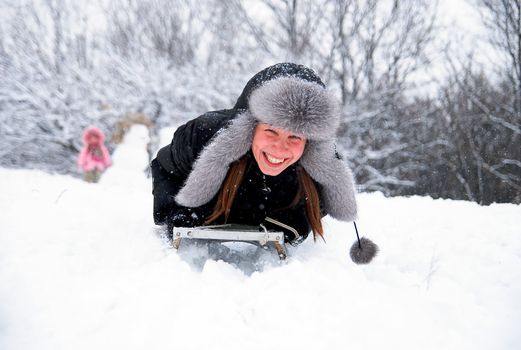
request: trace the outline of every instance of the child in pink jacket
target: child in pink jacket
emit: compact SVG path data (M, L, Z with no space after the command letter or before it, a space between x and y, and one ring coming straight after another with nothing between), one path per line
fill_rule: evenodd
M91 126L86 129L83 134L83 141L84 145L79 155L78 164L79 168L84 172L84 179L88 182L97 182L102 172L108 167L112 165L112 162L108 151L104 144L105 137L103 133L100 129Z

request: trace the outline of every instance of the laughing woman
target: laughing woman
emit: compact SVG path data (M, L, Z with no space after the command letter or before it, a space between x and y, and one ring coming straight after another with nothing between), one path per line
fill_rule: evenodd
M327 214L341 221L352 221L356 218L357 209L352 175L335 150L335 137L340 121L339 105L319 77L310 68L290 63L282 63L264 69L251 78L232 109L209 112L184 124L176 130L171 144L161 149L152 163L154 206L154 222L159 225L167 224L170 235L173 227L188 227L228 223L258 226L262 225L268 229L284 232L285 241L295 245L306 239L311 231L315 239L324 236L321 218ZM376 252L376 247L370 240L363 240L357 246L364 249L356 254L355 262L363 263L370 261Z

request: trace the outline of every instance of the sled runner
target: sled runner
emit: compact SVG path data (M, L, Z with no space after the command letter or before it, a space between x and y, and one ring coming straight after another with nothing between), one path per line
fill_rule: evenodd
M173 227L173 247L178 250L183 239L189 239L226 242L244 242L254 244L262 247L273 246L277 252L278 256L282 260L286 259L287 255L284 240L284 234L281 232L268 231L265 227L261 226L262 232L258 227L252 226L247 226L227 224L223 225L206 226L192 227Z

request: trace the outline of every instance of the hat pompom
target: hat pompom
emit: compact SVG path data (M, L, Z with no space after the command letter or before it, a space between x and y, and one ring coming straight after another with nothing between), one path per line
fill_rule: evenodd
M355 263L360 264L366 264L372 261L378 252L378 247L375 243L365 237L361 237L360 242L355 241L350 250L350 254L351 258Z

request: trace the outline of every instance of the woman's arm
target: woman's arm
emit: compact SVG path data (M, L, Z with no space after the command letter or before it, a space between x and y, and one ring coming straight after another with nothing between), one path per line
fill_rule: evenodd
M154 222L159 225L164 224L171 226L181 226L190 227L204 224L207 207L190 208L181 206L175 202L175 196L180 190L191 171L193 164L204 147L219 129L226 125L233 115L230 111L220 111L207 113L180 126L175 132L171 144L162 148L158 153L156 158L152 161L151 166L153 181L154 209Z

